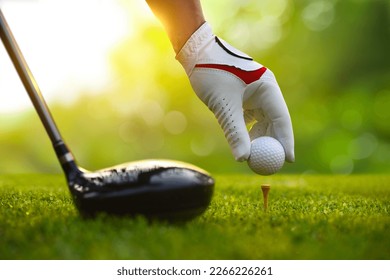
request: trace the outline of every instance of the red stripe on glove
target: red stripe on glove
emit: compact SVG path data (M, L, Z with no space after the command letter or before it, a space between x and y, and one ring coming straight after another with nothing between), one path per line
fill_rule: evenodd
M196 64L195 67L200 68L206 68L217 69L229 72L233 74L239 78L244 82L247 84L249 84L258 80L264 73L267 69L266 67L262 67L258 69L250 71L248 71L232 66L220 64Z

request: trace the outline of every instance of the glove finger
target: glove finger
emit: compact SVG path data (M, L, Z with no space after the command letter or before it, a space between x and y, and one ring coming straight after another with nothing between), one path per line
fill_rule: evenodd
M291 119L287 107L280 89L273 74L270 70L267 70L257 84L258 87L255 92L245 102L245 108L255 110L254 115L256 119L261 119L257 121L268 123L266 130L264 129L265 124L256 125L256 129L251 133L252 137L258 137L265 133L265 135L269 135L277 139L284 147L286 155L286 159L289 163L294 161L294 139ZM264 116L264 121L262 121L261 112Z
M195 92L198 96L208 107L214 114L218 121L222 129L230 147L233 155L237 161L243 161L248 159L250 155L250 147L251 145L249 136L244 119L243 104L243 89L242 84L238 82L236 77L219 70L200 69L195 69L190 77L191 84Z
M220 97L218 102L214 101L212 106L209 107L214 114L218 121L230 146L232 152L234 156L237 161L244 161L248 159L250 155L250 140L247 128L246 127L242 106L242 100L240 94L233 94L227 95L215 93L216 96L226 96L224 97Z

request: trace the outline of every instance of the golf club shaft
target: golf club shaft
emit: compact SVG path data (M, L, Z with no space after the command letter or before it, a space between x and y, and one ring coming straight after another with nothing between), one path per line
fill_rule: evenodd
M23 84L48 134L56 152L58 158L63 168L69 168L68 164L74 162L74 157L66 146L57 127L48 107L42 95L37 83L30 70L6 20L0 8L0 37L12 61Z

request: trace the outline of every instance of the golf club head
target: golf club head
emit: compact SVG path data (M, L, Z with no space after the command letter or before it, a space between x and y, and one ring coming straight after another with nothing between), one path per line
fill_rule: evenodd
M214 180L207 172L195 166L183 162L163 160L144 160L123 164L94 172L81 171L68 177L68 184L79 212L86 217L92 217L101 212L114 215L127 215L134 216L141 215L149 219L157 219L171 221L184 221L189 220L203 213L210 204L214 188Z
M171 161L153 160L130 163L95 172L82 171L77 165L73 156L65 144L36 82L0 9L0 36L35 108L49 136L67 179L70 191L81 214L85 216L93 216L100 212L121 215L143 215L150 218L160 218L170 220L184 220L192 218L204 212L211 200L214 187L214 181L206 172L194 166L184 163Z

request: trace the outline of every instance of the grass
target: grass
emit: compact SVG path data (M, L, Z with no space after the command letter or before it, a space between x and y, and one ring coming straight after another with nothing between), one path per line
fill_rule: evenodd
M0 175L0 259L390 259L390 176L381 175L326 176L302 175L277 175L269 177L262 177L251 175L215 175L217 184L212 204L203 216L183 225L171 225L157 222L149 223L141 217L135 219L101 216L93 220L85 220L80 217L72 202L63 175ZM263 212L260 184L271 183L268 214Z

